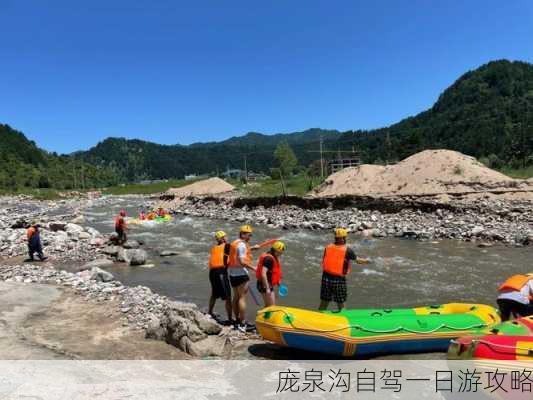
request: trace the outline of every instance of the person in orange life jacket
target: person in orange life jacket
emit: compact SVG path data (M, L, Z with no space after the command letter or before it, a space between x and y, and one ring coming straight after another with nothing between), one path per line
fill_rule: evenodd
M119 214L120 215L115 218L115 232L117 233L118 237L118 243L122 243L126 242L127 238L126 232L127 230L127 225L125 220L126 214L125 210L121 210Z
M257 287L258 291L262 294L265 306L265 307L275 305L275 287L281 283L282 276L280 258L285 250L285 244L280 241L276 241L270 250L260 256L256 269Z
M361 264L367 263L367 259L358 258L353 250L346 245L347 235L347 230L343 228L337 228L335 231L335 242L327 246L324 252L322 264L323 271L321 285L319 310L326 310L332 300L336 302L339 311L344 308L347 297L346 275L350 274L351 268L351 260Z
M26 234L27 236L29 257L28 261L34 261L34 253L36 253L41 261L48 259L43 254L41 241L40 236L40 225L33 221L31 225L27 230Z
M524 317L533 315L533 273L523 275L515 275L506 280L499 288L498 290L500 294L497 299L497 303L500 311L502 321L506 321L510 319L511 315L515 318Z
M227 270L230 249L230 245L227 241L225 232L221 231L217 231L215 234L216 245L211 248L209 263L209 278L211 286L211 295L209 301L209 314L213 316L213 311L217 297L225 301L225 307L229 324L232 320L232 314L231 291Z
M236 318L236 329L245 332L247 327L245 322L246 306L246 295L248 291L248 283L250 279L248 274L248 270L255 271L256 270L252 263L252 256L251 251L260 248L257 246L250 246L249 242L252 236L252 227L249 225L244 225L240 227L239 238L231 243L228 264L228 272L231 285L233 289L233 311Z

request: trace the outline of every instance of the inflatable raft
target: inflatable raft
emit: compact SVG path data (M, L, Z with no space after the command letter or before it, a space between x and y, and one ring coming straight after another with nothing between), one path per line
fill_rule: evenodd
M172 216L168 215L163 216L165 217L159 217L159 216L152 220L144 219L146 220L141 220L137 218L133 218L128 220L128 224L139 225L146 225L148 226L156 224L161 223L172 221Z
M526 317L511 321L504 322L493 327L490 335L473 337L473 336L463 337L452 341L448 351L448 358L465 360L472 359L499 360L533 360L533 317Z
M492 306L473 304L452 303L442 305L405 309L366 309L344 310L340 312L320 312L288 307L273 306L257 311L256 326L263 338L279 345L305 350L325 353L336 356L368 358L379 355L427 352L446 352L452 339L467 335L488 334L492 325L501 322L497 312Z

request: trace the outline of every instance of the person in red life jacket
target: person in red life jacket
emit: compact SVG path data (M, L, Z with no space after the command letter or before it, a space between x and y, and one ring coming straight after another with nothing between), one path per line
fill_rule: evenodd
M323 271L321 285L319 310L326 310L331 301L336 301L339 312L344 308L347 297L346 277L351 271L351 260L363 265L368 262L366 259L358 258L353 250L346 244L348 231L343 228L335 229L335 242L325 247L322 264Z
M248 283L250 279L248 273L248 269L255 272L256 268L252 264L252 256L251 251L260 248L257 246L250 246L250 242L252 235L252 227L249 225L244 225L240 227L239 238L231 243L228 264L228 273L231 285L233 289L233 311L236 318L236 323L235 328L246 333L247 327L245 319L246 311L246 296L248 292Z
M115 232L117 233L118 237L118 243L121 244L126 242L127 238L126 232L127 230L127 226L125 218L126 216L126 212L122 209L119 214L115 219Z
M146 219L146 216L144 211L140 211L139 216L139 220L143 221L144 220Z
M281 283L282 274L280 258L285 250L285 244L280 241L276 241L270 250L260 256L256 269L257 287L258 291L262 294L265 306L265 307L275 305L275 287Z
M213 312L217 297L224 301L228 320L228 324L232 324L232 313L231 290L227 270L230 249L230 245L227 241L225 232L221 231L216 231L215 236L216 244L211 248L209 261L208 265L209 269L209 278L211 286L211 295L209 301L209 307L208 311L210 315L214 317Z
M47 259L43 254L42 245L40 237L40 225L33 221L31 225L27 230L26 233L28 245L28 249L29 257L28 261L34 261L34 254L37 253L39 260L43 261Z
M513 318L525 317L528 316L533 315L533 273L522 275L514 275L507 279L498 289L499 295L497 299L497 303L500 311L502 321L508 321L513 315Z
M157 210L157 214L159 217L163 217L167 214L166 213L163 208L159 207Z

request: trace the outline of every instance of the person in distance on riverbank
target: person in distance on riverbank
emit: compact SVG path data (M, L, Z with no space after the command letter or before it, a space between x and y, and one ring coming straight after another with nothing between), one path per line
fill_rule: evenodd
M249 246L253 231L251 225L244 225L240 227L239 238L231 243L228 264L228 272L231 285L233 289L233 311L236 318L236 328L244 333L247 327L245 319L246 311L246 297L248 290L249 279L248 270L256 272L252 264L252 255L251 251L260 248L257 246Z
M31 225L27 230L26 235L27 233L28 249L29 257L28 261L34 261L34 254L37 253L39 260L43 261L47 259L43 254L42 245L40 237L40 225L34 221L33 221Z
M346 277L351 271L351 260L361 264L366 264L368 260L358 258L353 250L346 245L348 233L346 229L342 228L336 228L334 242L325 247L322 264L323 271L321 285L319 310L326 310L331 301L336 301L339 312L344 308L347 297L347 292Z
M222 231L216 231L215 236L216 244L211 248L208 266L209 266L209 278L211 286L211 295L209 301L209 314L213 317L213 311L217 297L226 302L225 303L225 307L229 324L232 320L232 313L231 290L227 270L230 248L230 244L227 242L226 233Z
M286 247L284 243L280 241L276 241L268 252L263 253L259 258L256 268L257 288L263 297L265 307L275 305L276 301L275 294L275 287L280 285L282 276L280 259Z
M533 315L533 305L531 304L533 299L533 272L525 275L514 275L509 278L500 286L498 290L500 294L497 299L497 303L499 308L502 321L507 321L512 317L517 318Z
M115 219L115 232L117 233L118 237L118 243L121 244L125 243L127 239L127 233L126 235L127 228L127 224L125 219L126 215L126 214L125 210L121 210L119 214Z

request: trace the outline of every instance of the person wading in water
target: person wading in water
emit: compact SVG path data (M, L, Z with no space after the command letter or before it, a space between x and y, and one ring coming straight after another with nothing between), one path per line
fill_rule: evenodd
M209 314L213 317L213 311L217 297L226 302L225 303L225 307L229 324L232 324L232 313L231 290L227 271L230 249L230 245L227 241L225 232L221 231L216 231L215 236L216 244L211 248L209 261L208 265L209 269L209 278L211 286L211 295L209 301Z

